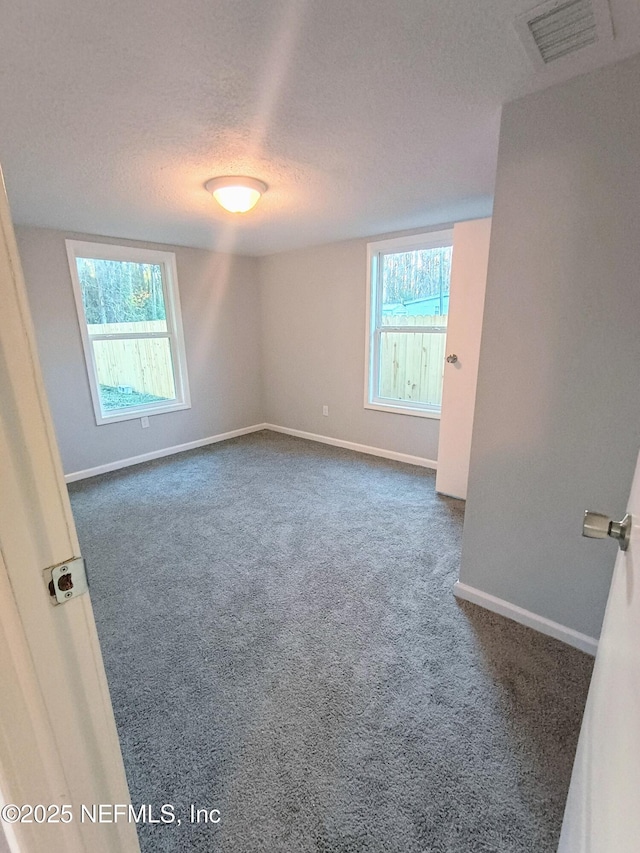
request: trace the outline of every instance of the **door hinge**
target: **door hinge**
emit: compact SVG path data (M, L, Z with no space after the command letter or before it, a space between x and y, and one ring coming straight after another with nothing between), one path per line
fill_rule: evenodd
M44 578L50 597L51 603L57 606L81 595L88 591L88 583L85 562L82 557L77 557L44 570Z

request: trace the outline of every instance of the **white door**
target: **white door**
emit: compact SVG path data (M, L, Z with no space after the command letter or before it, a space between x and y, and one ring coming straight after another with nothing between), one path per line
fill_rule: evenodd
M458 498L466 499L482 324L490 238L491 218L460 222L454 226L453 248L446 350L448 356L456 359L445 363L442 408L440 426L436 488L438 492Z
M0 171L0 668L3 677L0 695L0 794L4 802L3 817L10 821L7 839L13 852L28 853L139 853L135 824L82 822L81 805L129 803L129 795L90 600L86 593L53 607L43 571L79 555L77 539L38 361L23 279L9 210ZM32 813L20 807L38 805L46 808Z
M636 853L640 848L640 459L639 455L627 509L632 519L629 549L618 552L576 755L559 846L559 853Z

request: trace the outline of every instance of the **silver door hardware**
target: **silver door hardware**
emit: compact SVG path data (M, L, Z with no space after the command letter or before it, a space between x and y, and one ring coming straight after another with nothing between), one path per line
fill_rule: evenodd
M458 358L456 354L451 354L446 357L446 361L449 363L453 364L457 362Z
M85 563L84 559L80 557L71 559L54 567L50 567L44 571L44 577L53 605L62 604L87 592L88 588Z
M617 540L621 550L626 551L628 547L630 538L632 522L632 517L627 513L620 522L613 521L611 518L603 514L589 511L585 511L584 515L583 524L582 535L589 538L603 539L609 537Z

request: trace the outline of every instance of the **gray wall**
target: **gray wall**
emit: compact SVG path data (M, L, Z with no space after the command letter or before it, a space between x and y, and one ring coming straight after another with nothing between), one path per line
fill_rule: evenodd
M640 97L640 61L638 57L507 105L503 113L461 573L461 581L591 636L599 634L616 549L613 544L580 538L582 511L587 508L623 515L640 441Z
M355 240L274 255L260 260L262 313L264 398L266 422L434 460L437 456L439 420L364 409L364 361L366 294L366 240ZM329 417L322 416L323 403L329 405Z
M132 245L153 245L29 227L17 226L16 230L45 381L66 474L263 422L261 390L259 308L256 259L221 255L197 249L152 246L176 252L176 256L192 405L192 409L151 416L149 428L143 430L139 419L97 426L94 417L64 241L68 237Z

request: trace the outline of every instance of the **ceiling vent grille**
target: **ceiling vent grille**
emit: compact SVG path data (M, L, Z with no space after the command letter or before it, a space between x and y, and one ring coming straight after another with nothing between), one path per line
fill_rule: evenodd
M543 67L557 60L601 42L611 42L613 35L610 12L607 0L551 0L516 18L516 28L531 58L538 67Z

